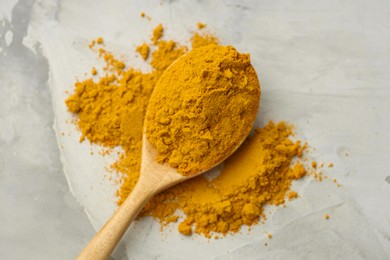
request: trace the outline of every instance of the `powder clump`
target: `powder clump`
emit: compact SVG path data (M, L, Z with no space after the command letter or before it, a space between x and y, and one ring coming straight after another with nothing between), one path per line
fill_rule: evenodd
M158 71L163 72L179 57L186 53L187 52L187 48L182 46L180 46L175 42L171 40L172 41L160 41L157 46L157 50L155 50L152 54L152 59L150 63L152 67Z
M157 44L162 36L163 36L164 29L162 25L163 24L160 24L154 29L152 38L151 39L153 44L156 45L157 45Z
M102 37L98 37L96 41L97 44L103 44L104 41Z
M167 163L184 175L192 175L209 169L228 156L237 147L250 131L257 112L260 95L260 86L254 68L250 65L249 55L239 53L231 46L208 45L204 47L193 50L177 61L167 69L160 79L151 97L146 117L147 122L146 133L148 139L158 153L157 161L161 163Z
M214 36L209 34L202 34L195 32L191 39L192 47L194 49L205 46L210 45L218 45L219 43L218 39Z
M199 22L197 24L197 28L200 30L206 27L206 24Z
M148 44L147 43L143 43L143 44L136 47L136 51L140 54L143 59L144 60L146 61L148 57L150 52L150 48Z

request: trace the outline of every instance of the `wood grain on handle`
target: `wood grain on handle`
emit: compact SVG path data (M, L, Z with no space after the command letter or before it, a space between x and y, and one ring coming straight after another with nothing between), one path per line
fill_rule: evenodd
M129 196L110 219L87 245L77 258L79 260L94 260L107 259L115 248L119 241L126 231L133 220L135 219L142 207L154 194L155 186L150 184L147 179L141 178L140 179L132 192Z

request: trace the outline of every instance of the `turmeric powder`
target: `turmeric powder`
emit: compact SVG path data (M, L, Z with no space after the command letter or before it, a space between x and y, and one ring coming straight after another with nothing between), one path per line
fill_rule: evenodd
M214 45L209 45L191 51L168 68L161 77L150 99L146 117L147 122L146 133L147 138L158 153L157 161L161 163L167 162L170 166L175 167L182 175L191 175L206 171L231 154L248 134L254 121L258 107L260 95L260 88L256 73L249 60L249 55L240 54L231 46L226 47Z
M140 54L143 59L144 60L146 61L149 55L150 49L149 45L146 43L141 44L143 45L137 46L136 51Z
M102 37L98 37L96 41L97 44L103 44L103 38Z
M306 170L299 161L292 166L294 157L300 157L305 146L290 140L292 127L282 122L277 124L270 122L263 128L256 130L253 136L248 138L244 143L226 162L219 176L211 180L202 175L171 188L157 195L145 205L139 217L152 216L160 221L162 226L177 220L179 232L185 235L196 233L210 238L214 232L224 234L238 232L243 225L253 225L265 216L263 208L268 204L278 205L285 202L292 181L305 176ZM77 115L77 125L81 132L81 141L86 138L91 142L106 148L120 146L124 149L119 159L112 165L112 169L121 173L122 183L117 192L119 206L124 201L137 182L139 175L141 156L141 140L146 109L152 92L158 80L170 64L186 52L187 48L173 41L159 40L152 53L151 64L154 70L148 74L133 68L118 65L118 60L108 51L100 51L107 64L106 75L97 74L98 79L86 79L75 84L75 91L66 101L68 110ZM205 46L208 40L200 35L199 41Z
M192 44L192 48L195 49L200 47L209 45L214 44L216 45L219 44L218 40L215 36L203 33L204 34L197 33L199 32L195 32L191 39Z
M205 28L206 26L206 24L199 22L197 23L197 27L199 30Z
M154 29L152 38L151 39L153 44L156 45L158 44L156 43L158 43L160 39L163 35L164 28L163 28L162 24L160 24Z
M142 215L150 215L163 221L169 216L177 214L177 210L181 210L185 215L179 226L179 231L187 235L192 231L210 238L213 232L222 233L235 232L239 231L242 225L252 225L258 222L263 213L263 209L266 204L279 205L285 203L285 198L289 191L292 181L300 178L307 173L299 161L291 168L292 161L301 151L302 147L299 141L293 142L289 138L292 133L292 128L283 122L276 124L271 122L261 129L256 129L254 136L248 138L244 144L230 157L226 160L225 165L219 176L210 181L203 175L194 178L159 194L150 201L142 211Z

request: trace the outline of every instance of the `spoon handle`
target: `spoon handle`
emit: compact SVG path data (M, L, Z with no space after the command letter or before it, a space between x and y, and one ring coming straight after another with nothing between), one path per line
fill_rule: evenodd
M93 238L84 249L77 258L79 260L88 260L92 259L94 260L107 259L115 248L121 238L140 211L142 207L153 195L154 186L141 180L144 178L140 178L133 191L110 219Z

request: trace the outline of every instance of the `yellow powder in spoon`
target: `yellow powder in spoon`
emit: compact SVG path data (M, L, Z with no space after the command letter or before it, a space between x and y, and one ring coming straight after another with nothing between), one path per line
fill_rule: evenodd
M210 237L214 232L222 234L238 232L243 225L253 225L264 217L264 206L268 204L278 204L283 203L290 189L291 182L304 176L307 172L299 161L303 148L299 142L291 141L292 127L282 122L277 124L269 123L263 128L256 130L253 137L248 138L244 144L226 162L219 176L211 180L202 175L171 188L155 196L143 209L140 216L152 216L159 220L163 226L173 222L179 222L179 231L186 235L197 233ZM118 199L117 203L121 204L134 187L139 175L141 156L141 139L145 114L151 93L164 70L175 60L185 53L188 49L173 41L159 40L157 45L151 49L152 57L150 63L153 69L151 73L145 73L135 68L126 67L107 50L101 49L101 57L107 62L106 73L98 73L95 79L88 79L76 82L74 92L66 101L69 111L75 114L78 127L81 133L81 140L87 139L107 149L117 146L123 147L123 152L110 169L121 173L121 185L117 192ZM208 39L200 35L200 42L207 43ZM293 158L298 158L298 162L293 165Z
M191 51L171 65L161 77L150 99L146 117L147 122L146 133L148 139L158 153L157 162L166 163L175 168L183 175L190 175L197 174L211 168L232 153L249 133L257 113L260 95L260 87L255 70L250 64L249 55L240 53L231 46L208 45Z

